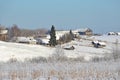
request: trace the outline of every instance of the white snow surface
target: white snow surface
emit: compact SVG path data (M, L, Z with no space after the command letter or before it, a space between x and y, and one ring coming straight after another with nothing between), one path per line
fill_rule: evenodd
M110 45L108 44L109 45L103 48L94 48L92 44L91 45L91 41L85 40L80 39L82 40L78 41L73 41L67 44L64 44L62 47L70 46L71 45L75 47L75 49L73 50L65 50L65 52L68 57L72 57L76 58L81 56L85 58L84 59L88 61L92 59L94 57L102 57L106 54L110 54L111 53L111 49L112 49Z
M49 48L51 47L46 47L38 45L24 44L16 43L4 42L0 41L0 58L1 56L0 61L7 61L12 58L17 58L17 60L24 61L24 59L38 57L38 56L47 57L50 55L50 51L52 54L53 49Z
M5 62L12 58L16 58L17 60L24 61L25 59L29 59L37 57L48 57L54 53L56 48L39 45L25 44L16 43L6 42L0 41L0 61L4 61ZM85 60L89 61L91 58L96 57L102 57L106 54L111 54L112 49L113 49L112 45L114 44L109 42L114 42L114 40L118 39L118 42L120 42L120 38L113 36L115 37L111 36L112 37L108 36L97 36L94 38L101 40L106 41L106 47L100 48L94 48L92 44L91 45L91 40L83 40L83 39L71 41L71 42L61 45L62 48L69 46L73 46L76 48L73 50L67 50L63 49L65 54L65 56L74 58L83 56ZM90 38L92 37L89 38L91 39L94 37Z
M119 44L120 42L120 36L116 35L103 35L101 36L92 36L91 38L95 40L100 40L109 42L114 43L115 43L117 39Z

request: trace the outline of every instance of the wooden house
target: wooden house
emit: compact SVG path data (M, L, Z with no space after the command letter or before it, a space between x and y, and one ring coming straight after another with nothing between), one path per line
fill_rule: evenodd
M92 35L93 33L93 31L89 28L85 28L83 29L79 29L78 31L79 35Z
M0 27L0 40L2 41L6 41L8 37L8 30L6 28L2 27Z

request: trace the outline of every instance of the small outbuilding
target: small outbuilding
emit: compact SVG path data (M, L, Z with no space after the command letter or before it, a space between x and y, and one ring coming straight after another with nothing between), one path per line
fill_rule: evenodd
M67 46L69 47L64 47L64 49L69 50L74 50L76 48L73 46Z
M37 43L37 44L46 45L50 44L49 43L49 39L45 38L38 38L36 39Z
M15 41L19 43L23 43L32 44L36 44L36 40L32 37L16 37L16 40Z
M118 32L117 33L120 37L120 32Z
M117 32L109 32L108 35L117 35Z
M92 45L96 48L105 47L106 45L106 43L101 41L92 41Z

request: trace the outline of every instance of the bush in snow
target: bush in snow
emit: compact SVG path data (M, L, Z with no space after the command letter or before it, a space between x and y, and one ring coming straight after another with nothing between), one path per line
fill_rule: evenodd
M56 45L56 48L54 52L48 59L50 61L66 61L67 60L67 56L66 58L64 51L59 44L57 47Z
M8 63L11 63L18 62L17 58L10 58L8 61Z
M119 44L117 43L119 43L117 39L116 40L116 41L114 45L113 46L113 52L112 50L113 54L112 52L113 56L114 61L115 61L120 58L120 51Z
M68 61L73 62L85 62L84 57L82 56L75 58L68 58Z
M37 57L35 58L29 59L27 60L28 62L37 63L43 62L47 62L47 59L44 57Z
M93 57L92 60L94 62L98 62L102 60L100 57Z

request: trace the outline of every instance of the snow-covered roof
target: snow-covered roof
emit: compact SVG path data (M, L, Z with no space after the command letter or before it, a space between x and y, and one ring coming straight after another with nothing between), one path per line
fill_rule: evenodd
M43 43L48 44L49 43L49 39L42 39L42 41Z
M108 35L120 35L120 32L108 32Z
M7 34L8 32L8 30L0 30L0 34Z
M118 35L120 35L120 32L117 32Z
M0 25L0 34L7 34L8 31L4 26Z
M60 40L58 39L63 36L65 34L70 32L68 31L56 31L56 40ZM48 36L45 38L50 39L50 35L46 35Z
M36 42L36 40L34 38L30 37L17 37L17 41L20 42L29 42L33 41Z
M83 28L79 29L73 31L75 32L81 32L92 31L90 28Z
M69 30L56 30L56 40L59 40L60 38L61 37L65 34L69 33L71 31ZM80 28L82 29L72 30L73 34L78 34L76 33L80 32L93 31L91 29L87 28ZM45 38L50 39L50 35L46 35L48 36Z

